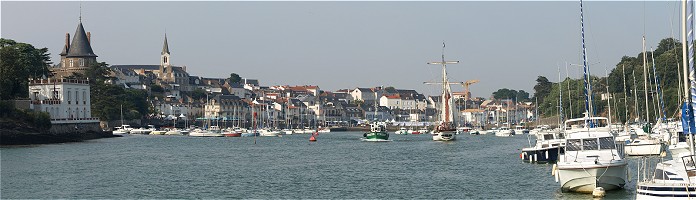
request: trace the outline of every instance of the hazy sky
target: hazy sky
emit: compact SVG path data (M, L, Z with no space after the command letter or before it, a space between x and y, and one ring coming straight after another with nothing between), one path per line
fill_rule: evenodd
M460 64L448 66L450 81L479 79L480 83L470 86L474 96L488 97L499 88L522 89L532 94L536 76L544 75L554 82L558 80L557 70L560 66L565 77L565 62L582 64L580 36L580 5L578 1L544 2L293 2L14 2L1 1L1 37L49 48L53 62L58 63L66 32L74 35L82 5L82 21L86 30L92 33L92 47L100 60L109 64L159 64L165 29L168 37L172 63L178 66L185 65L192 76L227 78L233 71L246 78L259 79L262 85L319 85L321 89L332 91L345 88L384 86L415 90L427 94L439 93L437 86L423 85L423 81L436 81L440 75L440 68L425 63L440 60L442 41L446 42L446 60L460 60ZM642 50L641 37L646 34L648 48L657 46L659 40L672 36L679 38L679 1L639 2L621 2L585 1L584 6L586 39L589 61L593 74L604 76L606 67L613 68L623 55L635 56ZM570 76L579 77L580 67L570 66ZM452 89L458 91L462 87L457 86Z

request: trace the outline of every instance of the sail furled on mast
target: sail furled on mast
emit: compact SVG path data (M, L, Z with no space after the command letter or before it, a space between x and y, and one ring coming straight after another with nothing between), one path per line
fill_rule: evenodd
M693 30L694 32L694 6L693 1L686 1L686 18L685 29L686 35L684 45L687 45L686 51L688 54L688 62L687 66L683 66L686 68L685 77L688 73L688 90L685 96L684 103L682 106L682 116L683 134L696 134L696 127L694 117L694 109L696 102L696 85L694 71L694 58L693 60L694 53L693 51L694 47L693 43L694 39Z
M659 96L660 112L661 116L660 114L661 121L665 122L666 120L666 112L664 102L664 100L660 84L660 80L658 75L656 72L656 66L654 56L654 52L651 47L651 56L653 67L653 73L655 77L654 78L656 85L657 92Z
M582 47L583 59L584 95L585 95L585 110L587 118L593 117L594 112L593 112L591 95L592 91L591 85L589 82L589 67L587 63L587 59L584 29L583 1L580 0L581 32ZM591 121L585 121L588 123L588 127L594 127Z

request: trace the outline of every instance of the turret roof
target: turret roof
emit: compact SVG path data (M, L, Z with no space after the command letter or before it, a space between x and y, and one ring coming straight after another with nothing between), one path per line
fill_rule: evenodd
M91 47L90 42L85 31L81 22L78 25L77 29L73 38L72 42L68 51L67 57L97 57L97 56L93 51Z

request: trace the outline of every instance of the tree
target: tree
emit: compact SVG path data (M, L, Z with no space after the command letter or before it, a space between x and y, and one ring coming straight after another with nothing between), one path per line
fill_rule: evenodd
M231 84L232 83L241 83L242 78L237 74L235 73L231 73L230 76L229 80Z
M0 38L0 86L0 99L13 99L19 97L28 97L28 78L41 78L51 76L48 72L48 66L51 64L48 49L44 48L38 49L29 44L16 42L8 39Z
M206 98L206 91L202 89L198 88L191 92L191 98L193 98L195 100L199 100L205 98Z
M537 84L534 86L535 94L534 92L534 97L538 98L540 102L541 101L551 92L552 84L546 77L542 76L538 76L536 80Z
M527 92L523 90L519 90L516 95L516 100L519 101L524 101L529 100L529 93L527 93Z
M495 99L514 99L517 95L517 91L515 90L511 90L506 88L502 88L495 92L493 92L493 95Z

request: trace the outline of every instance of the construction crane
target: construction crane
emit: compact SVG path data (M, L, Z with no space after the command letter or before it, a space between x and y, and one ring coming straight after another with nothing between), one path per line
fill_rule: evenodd
M467 101L471 100L470 99L471 94L470 93L469 86L475 83L477 83L480 81L478 80L469 80L465 82L460 82L463 87L464 87L464 93L466 102Z

